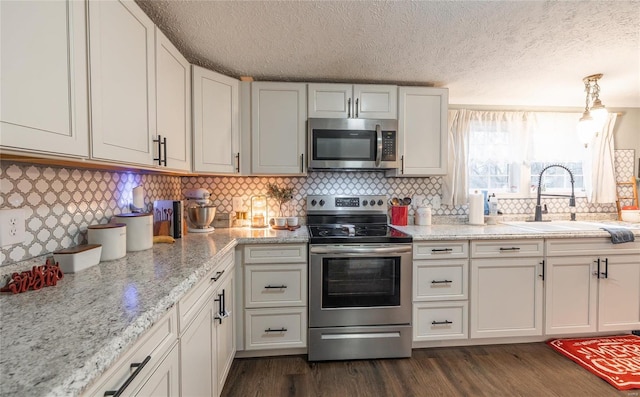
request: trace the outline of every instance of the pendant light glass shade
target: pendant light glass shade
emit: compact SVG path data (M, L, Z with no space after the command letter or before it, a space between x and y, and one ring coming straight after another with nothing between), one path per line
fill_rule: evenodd
M597 129L596 123L591 115L589 111L585 111L579 121L577 125L577 133L579 141L586 147L591 143L596 133Z
M590 109L590 114L599 130L603 128L608 116L608 112L600 100L601 99L596 99L593 104L593 105Z
M585 101L585 110L577 125L577 133L579 141L587 148L598 132L602 130L608 117L608 112L599 98L600 88L597 81L604 75L600 74L595 74L585 77L583 80L585 87L586 96Z

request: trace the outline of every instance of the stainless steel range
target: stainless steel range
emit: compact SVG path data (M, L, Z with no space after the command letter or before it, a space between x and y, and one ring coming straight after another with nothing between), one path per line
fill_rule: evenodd
M309 322L308 357L310 361L402 357L410 357L412 332L411 323L412 251L412 240L411 236L387 226L387 200L385 196L360 195L356 196L307 196L307 222L310 234L309 261Z

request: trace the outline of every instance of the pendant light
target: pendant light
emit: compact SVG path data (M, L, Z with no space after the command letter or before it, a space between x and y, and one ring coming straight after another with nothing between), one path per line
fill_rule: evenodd
M604 74L596 74L585 77L583 80L585 87L586 96L585 103L585 110L577 125L577 132L580 142L584 144L585 148L590 144L596 135L603 128L609 113L599 98L600 87L598 81Z

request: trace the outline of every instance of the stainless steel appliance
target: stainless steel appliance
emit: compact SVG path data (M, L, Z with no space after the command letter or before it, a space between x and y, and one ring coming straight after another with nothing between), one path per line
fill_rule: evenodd
M194 189L188 189L184 192L187 199L187 208L186 208L188 223L188 231L196 233L208 233L214 231L214 227L210 226L214 219L216 211L216 207L212 205L210 199L209 201L210 193L205 189L198 188Z
M307 222L310 234L309 259L309 318L308 357L310 361L400 357L410 357L412 332L411 324L412 252L412 237L387 225L387 200L385 196L360 195L356 196L307 196Z
M399 168L397 122L396 120L352 119L318 119L310 118L308 122L308 150L309 156L308 169L329 170L338 169L355 170L366 169L379 170Z

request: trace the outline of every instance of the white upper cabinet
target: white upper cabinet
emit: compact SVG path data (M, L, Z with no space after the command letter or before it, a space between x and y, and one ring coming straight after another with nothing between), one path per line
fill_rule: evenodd
M156 26L155 32L156 56L156 75L157 137L166 138L166 167L174 169L190 171L191 167L191 66L186 59L164 35ZM163 160L165 160L164 146L161 151ZM157 151L154 157L158 157Z
M380 119L397 119L397 86L389 85L362 85L340 84L308 84L308 118L357 118Z
M297 83L256 82L252 84L251 103L252 116L251 121L251 143L252 151L251 174L281 175L290 174L300 175L306 173L305 160L306 132L306 83Z
M448 146L447 116L448 106L448 89L424 87L399 87L399 110L398 125L400 141L399 146L399 153L401 160L401 169L390 171L389 176L417 176L446 175L448 166L447 160Z
M193 65L193 126L194 130L193 143L194 172L225 173L231 174L239 172L239 148L240 144L239 133L239 80Z
M156 132L156 97L154 24L134 2L118 0L120 1L89 1L89 26L92 134L92 157L121 162L145 165L152 165L154 154L153 138Z
M75 1L33 2L25 1L0 1L1 56L0 145L5 148L26 150L86 157L89 153L89 139L87 83L85 2Z

